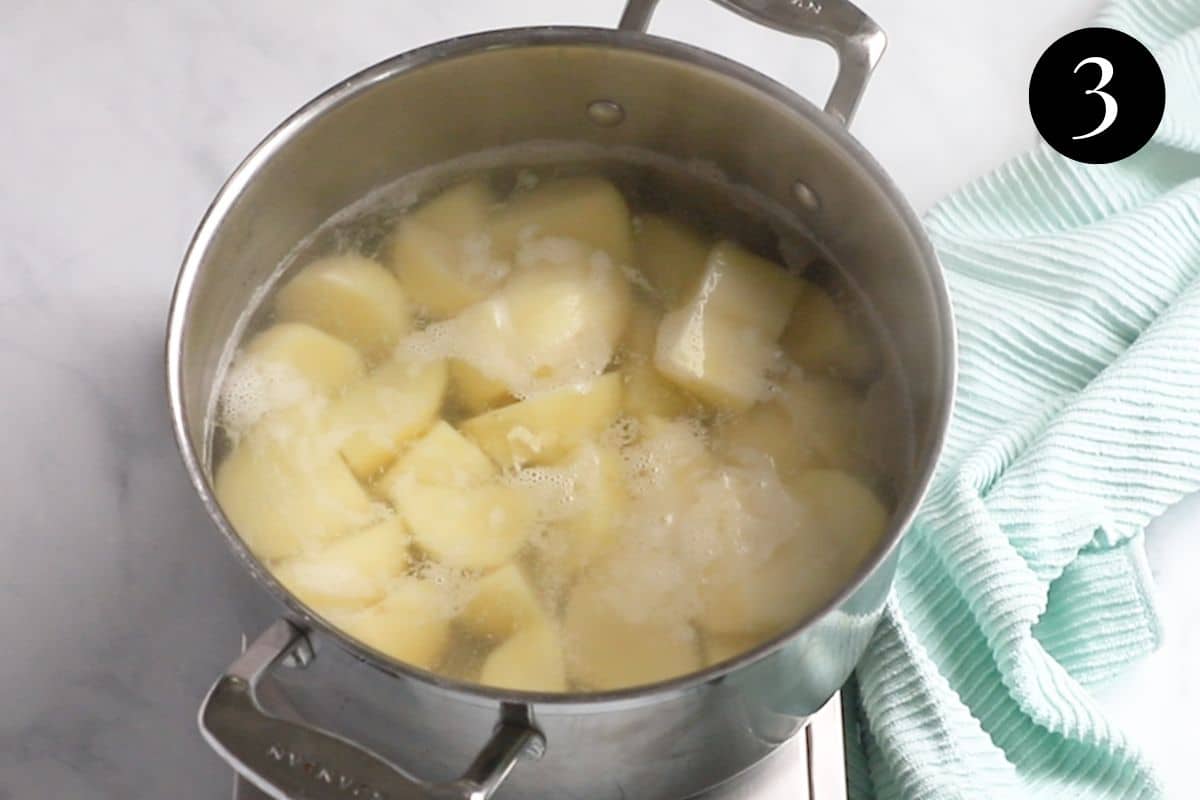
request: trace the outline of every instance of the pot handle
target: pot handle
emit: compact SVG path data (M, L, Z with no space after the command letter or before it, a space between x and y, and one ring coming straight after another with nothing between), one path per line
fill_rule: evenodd
M822 41L835 49L839 60L838 74L824 110L848 127L872 73L887 45L886 34L873 20L848 0L712 0L720 5L758 23L789 34ZM629 0L618 27L624 30L646 31L658 0Z
M200 708L199 724L202 735L218 754L254 786L276 800L421 800L488 800L522 757L539 757L544 749L544 738L530 725L527 707L516 706L502 710L501 719L489 740L460 779L442 785L413 778L381 756L338 735L305 724L276 718L266 713L256 698L256 686L275 664L288 659L304 665L313 656L305 633L286 620L278 620L250 645L215 684Z

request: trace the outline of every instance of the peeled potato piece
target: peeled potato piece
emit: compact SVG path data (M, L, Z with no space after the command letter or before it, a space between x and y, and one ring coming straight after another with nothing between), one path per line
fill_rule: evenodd
M767 401L721 424L716 435L716 449L736 461L760 453L769 456L781 476L793 475L803 469L828 466L851 467L859 464L860 430L863 424L862 401L849 385L828 377L791 374Z
M620 411L621 388L622 378L617 372L601 376L582 389L571 386L491 411L468 420L461 425L462 432L478 444L498 465L546 464L559 459L580 443L596 437L615 420Z
M564 692L567 687L562 643L558 634L546 621L521 630L491 652L483 664L479 682L486 685L515 690L541 692Z
M746 410L765 395L768 385L766 374L775 357L776 347L762 335L759 327L743 325L731 319L709 313L698 305L689 305L665 315L659 329L654 365L661 374L717 409L738 412Z
M566 608L563 634L566 646L568 673L572 680L594 690L610 690L649 683L689 673L701 667L699 643L693 629L685 624L652 620L630 621L606 599L605 588L595 582L586 580L576 585L571 594Z
M245 435L217 469L215 485L217 499L235 529L258 557L271 560L289 557L339 537L371 521L377 512L369 497L336 453L323 447L312 435L313 424L302 406L272 414Z
M815 286L809 284L801 293L789 322L781 337L781 347L790 358L806 370L824 372L859 383L869 380L879 367L879 353L865 330L858 329L827 293Z
M469 363L460 359L451 359L450 370L454 395L462 407L472 414L478 414L513 401L512 396L507 386L502 382L488 376Z
M361 611L337 616L334 621L348 634L369 646L400 661L425 669L432 669L440 660L450 637L449 615L451 605L444 589L431 582L412 577L402 577L393 582L389 591L382 601Z
M495 640L500 640L544 617L535 592L528 579L520 568L510 562L481 578L475 586L473 595L458 618L459 623L475 635Z
M629 312L630 288L623 274L614 266L588 258L580 244L563 240L545 240L528 252L522 249L522 263L502 289L452 318L433 324L404 342L407 349L447 356L463 362L489 379L484 386L482 405L500 393L497 382L514 395L525 396L588 380L603 372L611 360ZM480 388L471 382L477 375L466 373L466 390Z
M636 264L639 270L659 293L668 308L675 307L692 294L706 267L710 245L689 227L669 218L653 214L642 215L635 237Z
M697 622L706 630L712 633L766 636L781 631L828 600L879 539L887 525L887 511L871 491L855 478L839 470L807 470L791 482L789 488L800 507L799 530L762 563L751 565L732 559L720 564L702 586L703 610Z
M741 655L764 641L764 637L754 636L710 634L703 636L705 660L706 665L711 666L731 659Z
M655 344L661 315L645 302L636 302L633 306L628 323L619 345L621 370L623 377L623 408L626 414L639 419L654 416L667 418L699 411L699 404L659 372L654 365Z
M486 231L486 220L495 198L483 182L473 181L449 189L405 217L390 240L388 250L389 264L410 300L438 318L451 316L486 297L506 277L508 265L493 258Z
M304 603L319 613L365 607L381 599L389 581L401 575L409 563L408 547L409 537L398 517L391 516L364 530L342 537L320 551L283 562L272 569L275 577Z
M802 288L801 281L774 262L760 257L729 241L722 241L711 249L703 273L687 303L703 309L704 314L723 317L741 324L758 327L764 339L774 341L781 334Z
M257 334L242 348L226 375L222 389L222 423L235 435L240 435L269 413L327 396L344 386L362 377L365 371L363 359L354 347L311 326L297 323L279 323Z
M836 567L817 577L836 582L839 576L847 576L867 558L887 529L890 514L877 495L865 484L853 475L838 469L815 469L805 471L787 485L793 496L806 510L807 523L817 536L813 538L800 537L813 550L823 550L827 559L836 559ZM830 594L839 587L829 582L827 590Z
M408 301L398 281L378 262L359 255L343 255L322 258L305 267L279 290L275 297L275 312L279 321L307 323L357 347L369 361L379 361L389 353L399 339L411 326L411 314Z
M515 195L496 214L491 223L490 229L495 253L509 257L516 253L522 240L548 237L572 239L605 252L616 265L627 265L633 262L632 226L629 210L621 193L608 181L593 177L563 179L545 183L532 190Z
M497 476L498 470L483 451L448 424L438 420L427 433L414 443L399 461L379 482L383 493L398 502L399 493L404 485L415 482L441 485L451 487L469 487L478 485Z
M594 376L608 366L629 316L630 289L625 277L614 266L592 263L567 247L566 260L540 259L519 269L500 293L510 329L500 331L509 337L509 357L528 366L535 377L568 380ZM575 367L577 363L587 364L587 372L581 376Z
M484 230L488 215L496 200L493 192L483 180L470 180L447 188L412 211L406 217L450 236L463 237L478 233Z
M564 565L570 572L578 571L609 551L618 544L621 519L629 503L622 458L616 449L586 442L576 450L570 460L570 472L574 476L572 514L561 523L560 533L566 537L566 560Z
M434 421L440 409L447 382L447 369L444 362L411 363L400 361L392 361L380 367L365 379L349 386L331 406L326 417L326 425L339 442L341 455L360 480L367 481L392 462L405 442L426 430Z
M403 486L396 498L396 507L408 524L418 545L442 564L455 568L484 569L495 567L513 558L532 532L535 510L517 490L496 483L467 488L414 483Z

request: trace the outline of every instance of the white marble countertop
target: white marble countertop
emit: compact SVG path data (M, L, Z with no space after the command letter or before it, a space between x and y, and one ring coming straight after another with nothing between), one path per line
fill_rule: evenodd
M201 695L238 645L240 632L265 620L271 609L227 553L183 475L168 424L163 390L162 337L169 294L190 233L225 175L267 130L304 101L340 78L389 55L435 39L488 28L541 23L614 24L620 0L439 0L366 0L336 4L305 0L139 2L52 1L8 4L0 31L0 145L0 373L5 376L0 408L6 431L0 454L0 489L5 515L0 561L0 798L213 798L227 796L229 774L200 741L193 719ZM891 35L892 45L854 127L919 209L1035 141L1025 101L1027 76L1038 53L1059 34L1087 22L1096 0L861 0ZM1200 696L1190 678L1200 666L1200 590L1191 574L1200 562L1200 501L1193 497L1152 527L1148 540L1169 627L1166 647L1105 690L1106 701L1158 758L1176 797L1188 797L1189 717L1200 714ZM797 43L698 0L664 0L653 31L708 47L758 68L815 97L832 76L832 57L816 45Z

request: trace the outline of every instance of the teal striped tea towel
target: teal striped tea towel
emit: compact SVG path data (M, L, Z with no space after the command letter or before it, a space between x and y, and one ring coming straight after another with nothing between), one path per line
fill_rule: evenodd
M960 338L960 392L947 446L930 494L903 545L896 584L882 623L856 673L857 702L848 719L850 796L883 800L1004 800L1158 798L1164 793L1148 758L1103 712L1089 690L1158 645L1161 634L1143 550L1143 526L1184 495L1200 486L1200 88L1200 0L1118 0L1096 23L1126 31L1151 48L1163 70L1167 88L1166 114L1154 140L1135 156L1108 166L1077 165L1043 146L945 199L925 220L947 272Z

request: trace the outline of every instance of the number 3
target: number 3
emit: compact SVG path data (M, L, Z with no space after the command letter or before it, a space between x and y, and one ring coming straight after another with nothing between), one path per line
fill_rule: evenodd
M1085 134L1072 137L1073 140L1087 139L1101 134L1112 125L1118 115L1118 105L1116 100L1109 94L1101 90L1113 79L1114 69L1112 64L1108 59L1101 57L1089 57L1078 63L1072 73L1077 73L1084 65L1095 64L1100 68L1100 80L1094 88L1084 92L1088 95L1098 95L1103 101L1105 108L1103 119L1096 128Z

